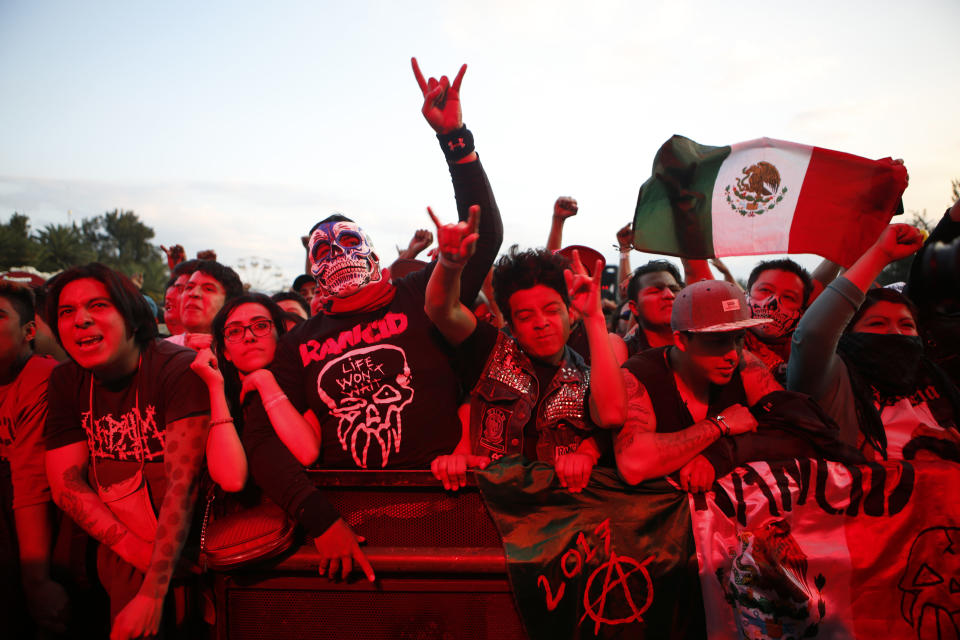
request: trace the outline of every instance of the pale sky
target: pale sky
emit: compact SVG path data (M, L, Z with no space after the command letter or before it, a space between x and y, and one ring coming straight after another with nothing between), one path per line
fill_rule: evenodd
M660 145L676 132L707 145L724 145L765 136L829 148L872 158L903 157L912 177L904 205L937 220L950 203L950 179L960 177L960 37L960 1L771 3L721 2L435 2L42 2L0 1L0 220L19 210L35 227L93 216L118 208L132 210L157 231L156 244L182 243L190 254L213 247L226 265L256 255L280 263L291 281L303 266L299 235L334 210L348 214L370 233L385 263L418 227L431 227L424 208L429 204L446 221L455 217L452 187L437 141L420 114L422 99L408 60L417 55L425 75L455 74L463 61L470 65L461 87L464 121L471 129L505 221L505 244L544 245L554 201L560 194L578 198L581 213L568 223L563 242L593 245L615 264L615 230L632 219L637 195ZM757 257L726 260L743 277ZM650 256L633 253L634 266Z

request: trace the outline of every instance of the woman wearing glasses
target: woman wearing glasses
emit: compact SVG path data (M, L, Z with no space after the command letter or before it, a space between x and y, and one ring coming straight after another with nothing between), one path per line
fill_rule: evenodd
M248 473L246 456L239 438L243 416L241 405L243 399L249 391L258 391L277 435L304 466L312 465L319 453L319 426L312 412L302 415L291 405L266 367L272 362L279 338L285 332L282 309L267 296L260 294L247 294L228 301L217 314L212 323L213 347L200 350L191 366L207 385L210 397L211 417L206 449L208 469L211 477L226 491L240 491L245 486Z

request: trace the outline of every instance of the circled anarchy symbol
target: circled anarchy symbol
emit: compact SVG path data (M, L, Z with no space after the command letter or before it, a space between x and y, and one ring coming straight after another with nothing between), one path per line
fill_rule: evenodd
M601 565L590 575L585 586L583 603L586 611L580 620L580 624L588 615L595 623L594 635L598 633L602 624L615 625L643 621L642 615L650 606L654 595L652 581L646 566L656 557L652 554L642 562L626 556L618 556L611 551L609 560ZM632 614L618 618L605 618L605 609L607 605L607 597L617 586L622 590L622 603ZM633 580L636 586L642 586L645 598L642 604L638 607L631 592L630 577L637 573L641 575ZM600 593L593 602L590 598L594 581L601 572L605 572ZM625 572L624 566L629 567Z

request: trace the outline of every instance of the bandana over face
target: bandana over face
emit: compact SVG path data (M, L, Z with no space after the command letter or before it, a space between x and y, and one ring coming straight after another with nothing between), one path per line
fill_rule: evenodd
M784 337L794 329L800 316L800 309L786 309L778 295L772 295L759 300L748 295L747 299L751 312L751 316L756 319L760 318L773 320L761 328L764 334L772 338Z
M322 224L314 230L310 238L309 248L311 263L311 272L317 283L317 293L325 298L346 296L355 293L368 284L379 282L382 278L379 259L368 239L357 224L347 221L335 221Z

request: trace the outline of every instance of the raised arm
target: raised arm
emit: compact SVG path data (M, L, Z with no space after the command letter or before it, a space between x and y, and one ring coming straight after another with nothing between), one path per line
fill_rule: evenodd
M407 248L402 250L398 249L398 259L415 259L421 252L432 244L433 240L433 235L428 229L417 229L410 241Z
M613 350L607 331L600 300L600 285L602 274L602 261L597 259L592 276L588 275L580 261L579 252L574 251L573 270L566 270L565 276L572 306L582 317L587 335L591 361L590 392L589 402L591 417L596 425L605 428L619 427L623 424L627 414L625 389L619 366L619 362Z
M720 258L713 258L709 260L709 264L716 268L718 272L720 272L726 282L730 283L742 290L743 290L730 271L728 267L724 264Z
M474 254L464 269L461 285L461 301L468 305L473 303L494 260L498 254L503 237L503 229L499 211L488 180L475 150L472 133L463 125L460 98L461 83L467 67L463 65L451 85L444 75L438 80L431 78L425 81L415 57L412 61L413 71L424 98L422 114L436 133L447 160L453 184L459 220L466 221L469 217L469 208L477 205L483 213L477 232L479 236Z
M687 285L704 280L711 280L715 279L707 260L701 259L695 259L681 258L681 262L684 270L684 279Z
M819 398L834 387L842 369L836 348L845 327L863 301L865 293L880 272L888 263L909 255L918 249L922 242L922 234L910 225L895 224L887 227L876 241L854 264L844 275L830 284L801 317L793 336L787 374L787 388Z
M617 247L619 254L619 277L620 281L618 286L619 296L624 299L627 297L627 291L632 272L630 257L630 253L632 249L633 237L632 221L617 231Z
M628 400L627 418L623 428L615 435L614 448L617 467L622 478L630 485L671 473L678 470L723 435L734 435L755 430L757 424L750 411L741 405L731 406L724 411L722 420L708 418L680 431L672 433L656 433L656 420L651 399L642 384L628 371L624 369L623 374Z
M425 300L425 312L448 342L453 345L457 346L473 333L477 323L475 316L460 300L461 278L465 266L474 252L478 235L477 230L480 213L478 207L471 207L469 221L454 224L442 225L430 208L428 212L437 229L439 258L427 284Z
M550 231L547 239L546 249L550 251L558 251L562 246L562 240L563 226L568 218L576 215L578 211L578 207L577 202L574 198L561 196L555 201Z

